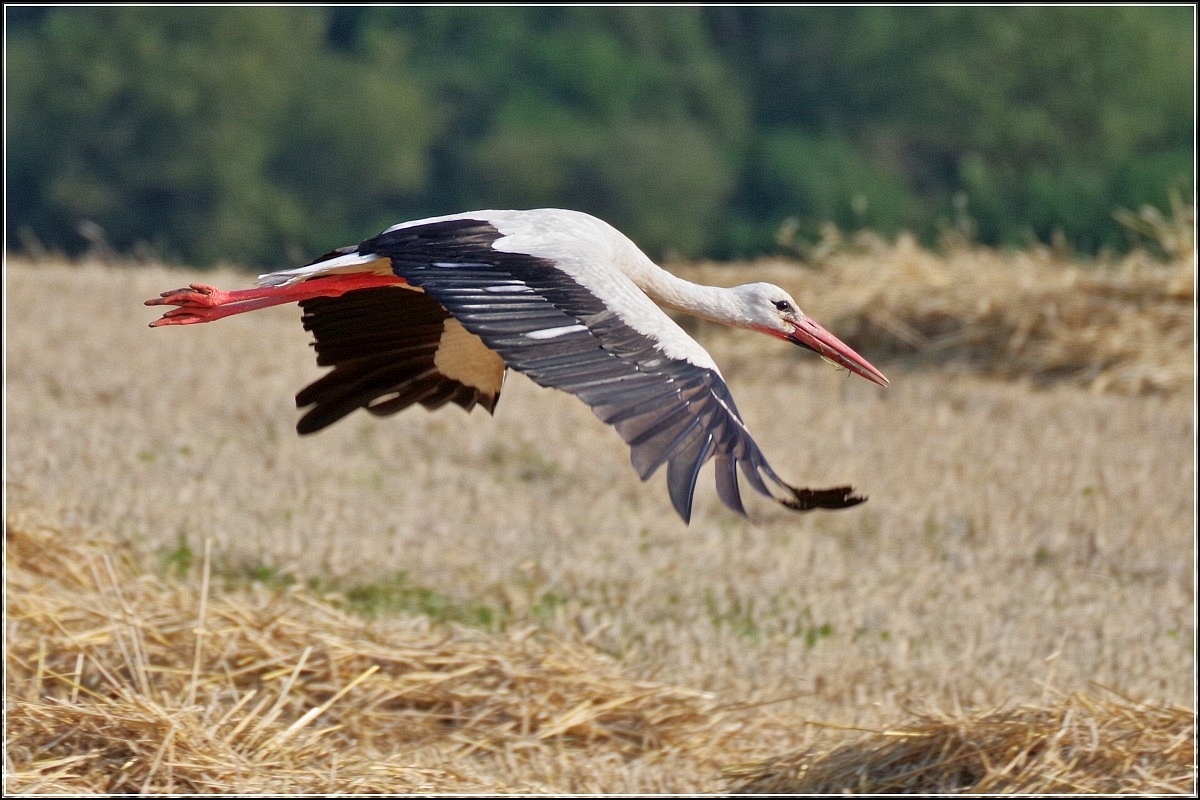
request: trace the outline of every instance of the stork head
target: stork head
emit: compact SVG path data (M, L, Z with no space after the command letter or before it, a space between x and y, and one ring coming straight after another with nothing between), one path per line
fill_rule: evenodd
M839 339L801 311L793 298L780 287L767 283L754 283L734 287L732 291L742 300L745 327L760 331L809 349L829 361L881 386L888 386L888 380L881 372Z

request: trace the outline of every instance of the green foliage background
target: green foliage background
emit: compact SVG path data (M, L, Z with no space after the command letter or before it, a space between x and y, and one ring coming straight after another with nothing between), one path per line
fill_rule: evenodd
M81 230L99 230L118 251L149 245L161 255L203 264L221 260L279 267L355 241L404 219L483 208L560 206L589 211L619 226L654 255L745 257L778 249L775 237L785 219L810 232L823 222L932 236L950 220L967 215L983 243L1019 244L1060 234L1084 253L1127 243L1113 210L1167 204L1169 191L1194 192L1194 9L1190 7L402 7L110 7L6 8L7 246L18 249L35 245L76 253L89 246Z

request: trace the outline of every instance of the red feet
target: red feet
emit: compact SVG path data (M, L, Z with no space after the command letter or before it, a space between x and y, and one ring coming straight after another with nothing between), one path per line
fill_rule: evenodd
M194 283L188 287L162 293L159 297L145 301L146 306L163 305L172 305L180 307L167 311L160 319L150 323L150 327L157 327L167 325L180 325L207 322L245 310L252 310L226 305L234 301L230 297L233 293L224 291L212 286Z
M145 305L174 305L179 307L166 312L162 318L151 323L150 327L203 323L245 312L290 302L321 294L308 287L303 291L295 291L300 287L265 287L234 291L225 291L209 285L193 283L188 287L162 293L160 297L145 301Z
M144 301L146 306L171 305L178 307L164 313L160 319L150 323L150 327L204 323L249 311L321 296L336 297L350 290L402 284L403 280L394 276L369 273L353 273L342 275L323 276L288 286L265 286L242 290L228 291L204 284L194 283L187 287L162 293L159 297Z

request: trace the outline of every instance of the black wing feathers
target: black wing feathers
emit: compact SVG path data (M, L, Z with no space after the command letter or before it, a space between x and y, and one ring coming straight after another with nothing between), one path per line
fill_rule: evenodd
M361 407L377 415L393 414L417 402L430 409L452 402L469 410L477 404L492 412L497 398L443 375L433 363L449 314L438 302L421 293L398 287L353 290L339 297L322 297L301 301L303 326L314 334L318 365L334 367L332 371L300 392L296 397L297 407L314 406L301 417L296 429L303 434L318 431Z
M524 373L539 384L571 392L589 405L600 419L613 425L629 446L634 469L644 480L666 463L668 489L674 507L685 521L690 518L694 489L702 466L715 456L717 494L728 507L745 514L737 482L737 466L754 489L792 508L842 507L862 501L846 489L814 491L793 489L777 477L744 427L725 382L714 371L665 355L651 338L638 332L550 260L491 249L500 232L483 220L458 219L393 230L360 244L360 254L390 257L395 273L416 287L499 354L508 366ZM763 477L775 484L777 493L768 488Z

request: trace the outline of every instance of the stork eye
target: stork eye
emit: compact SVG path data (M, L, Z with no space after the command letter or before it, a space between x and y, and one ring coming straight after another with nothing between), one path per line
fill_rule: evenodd
M785 300L774 301L774 305L778 311L786 313L791 313L795 310L792 304Z

